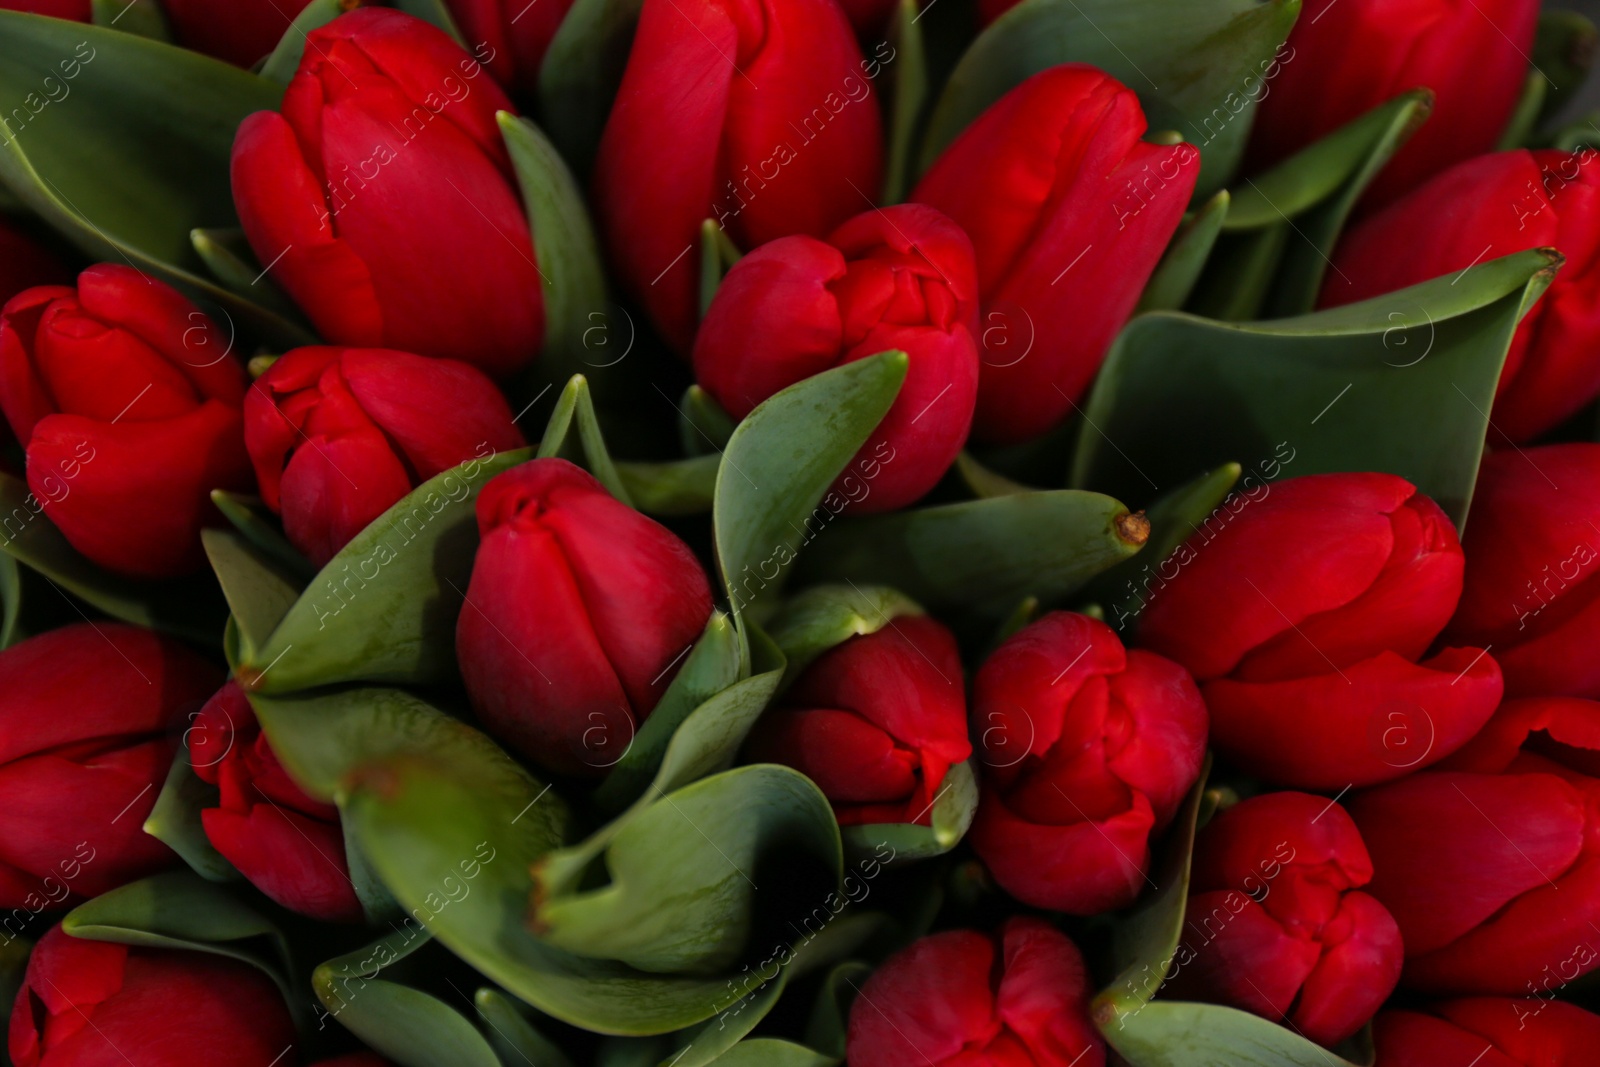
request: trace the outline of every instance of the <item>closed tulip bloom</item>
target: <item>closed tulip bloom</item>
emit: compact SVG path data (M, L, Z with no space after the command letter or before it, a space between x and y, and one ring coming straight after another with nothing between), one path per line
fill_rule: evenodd
M961 663L955 640L945 627L927 616L901 616L872 634L853 636L812 663L785 694L780 705L759 720L746 750L752 760L790 765L810 777L830 800L841 825L931 822L932 808L949 768L971 756Z
M888 457L856 511L867 514L905 506L930 490L950 466L966 439L978 386L977 291L970 240L939 212L922 205L902 205L857 215L824 241L798 235L773 241L742 258L723 279L695 341L693 357L697 381L737 420L781 389L830 368L891 349L906 351L909 361L906 379L889 411L858 455Z
M311 0L162 0L161 8L177 42L185 47L208 54L241 67L250 68L272 52L289 30L292 20L309 4Z
M1376 472L1309 476L1285 480L1221 518L1210 520L1171 557L1173 576L1151 590L1138 630L1141 643L1183 664L1199 680L1211 715L1212 744L1233 763L1268 780L1307 789L1337 789L1389 780L1442 759L1468 740L1492 714L1503 692L1499 668L1483 648L1450 648L1422 660L1450 616L1461 593L1463 558L1453 526L1438 506L1401 478Z
M363 7L309 33L303 59L285 94L281 112L258 112L241 123L234 145L231 169L235 205L252 249L328 340L341 345L384 347L468 362L495 376L509 375L535 357L545 331L541 281L515 177L495 116L512 105L482 66L439 29L401 12Z
M689 353L697 322L700 232L704 220L713 218L742 250L797 233L820 237L871 204L882 178L881 122L872 82L886 58L864 60L845 14L833 0L644 0L623 80L600 143L594 171L594 200L613 267L625 289L644 306L660 332L680 353Z
M1199 155L1191 145L1158 145L1141 141L1148 125L1136 95L1109 75L1089 66L1068 63L1034 75L993 104L944 151L910 197L939 209L969 233L974 244L986 337L973 435L986 442L1010 444L1037 437L1066 419L1087 390L1114 337L1128 317L1180 221L1198 175Z
M1408 90L1425 86L1435 95L1431 114L1376 177L1366 193L1366 203L1374 207L1388 203L1454 163L1491 150L1507 125L1527 78L1540 6L1539 0L1307 0L1290 35L1275 77L1260 90L1246 163L1251 170L1266 167L1302 149L1377 106ZM1208 139L1222 132L1213 122L1205 127Z
M1207 732L1206 710L1194 682L1180 666L1148 651L1126 650L1110 627L1086 616L1057 611L1022 629L997 648L977 673L974 697L974 731L979 733L985 780L971 837L978 853L1005 891L1029 905L1085 916L1131 904L1146 883L1151 837L1168 825L1202 768Z
M1451 642L1491 644L1505 674L1509 696L1566 695L1600 699L1600 661L1593 652L1600 640L1600 586L1589 580L1600 565L1600 444L1569 444L1532 449L1490 453L1483 458L1473 499L1464 590L1446 636Z
M257 1067L293 1062L294 1024L277 986L263 971L247 963L210 953L137 947L72 937L56 926L34 947L9 1020L9 1053L14 1067L97 1067L114 1064L135 1064L139 1067L185 1067L202 1063Z
M1458 1067L1469 1063L1476 1067L1588 1067L1600 1045L1600 1017L1569 1003L1553 1000L1526 1000L1484 997L1459 999L1431 1005L1425 1010L1392 1010L1381 1013L1374 1022L1373 1035L1378 1067Z
M1507 356L1492 413L1494 429L1514 441L1526 441L1557 425L1600 394L1600 253L1600 158L1589 148L1577 153L1520 150L1475 158L1452 167L1349 231L1338 246L1320 301L1326 307L1374 297L1447 274L1457 274L1480 262L1534 248L1555 247L1567 257L1547 291L1520 323Z
M218 684L223 672L175 641L135 627L112 623L82 623L43 633L0 653L0 795L7 799L0 807L0 907L37 913L76 898L88 898L178 863L167 846L141 829L172 763L178 728ZM0 918L0 926L13 935L21 929L16 912Z
M1369 890L1394 914L1404 937L1407 959L1403 982L1410 987L1439 993L1482 993L1550 997L1569 981L1600 965L1600 955L1590 945L1594 923L1600 923L1600 791L1600 703L1569 698L1532 698L1508 701L1479 735L1438 770L1397 781L1357 796L1348 805L1369 847L1376 873Z
M667 529L616 500L591 475L563 459L537 459L496 476L480 492L476 506L481 541L457 629L457 652L468 693L487 731L545 768L562 773L593 776L604 771L626 748L671 681L683 655L703 630L712 609L709 582L691 549Z
M885 961L863 985L851 1008L847 1038L847 1058L852 1067L899 1067L916 1062L941 1067L1103 1067L1106 1061L1105 1044L1089 1020L1090 978L1079 950L1063 933L1039 919L1014 916L992 935L970 930L952 930L924 937Z
M1172 998L1221 1003L1289 1024L1312 1041L1330 1046L1351 1036L1370 1019L1399 982L1404 952L1397 923L1381 903L1360 888L1372 880L1373 867L1362 837L1345 809L1319 796L1283 791L1260 795L1227 808L1202 830L1196 841L1185 926L1194 957L1184 962L1167 986Z
M507 92L519 100L533 100L537 94L541 61L574 0L445 0L466 41L482 43L477 50L487 69Z
M318 566L323 565L356 534L423 481L469 460L526 444L499 389L484 374L468 364L379 349L349 349L319 346L295 349L273 363L244 400L245 439L265 503L283 516L287 537Z
M202 827L213 847L263 893L286 908L323 921L357 922L364 914L351 882L338 810L332 805L313 800L293 781L277 759L240 687L231 680L204 705L186 736L192 765L199 778L219 788L219 805L201 810Z
M197 570L204 562L199 530L218 517L208 495L215 489L248 490L253 482L242 439L241 404L247 380L220 329L176 290L127 266L100 264L82 272L76 287L40 286L14 296L0 312L0 406L27 455L27 481L46 514L78 552L112 571L141 578L171 577Z

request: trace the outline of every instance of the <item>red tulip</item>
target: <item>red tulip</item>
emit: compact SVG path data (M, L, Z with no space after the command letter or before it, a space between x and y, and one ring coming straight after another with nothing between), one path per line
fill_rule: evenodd
M0 9L12 10L83 22L90 22L92 13L91 0L0 0Z
M138 577L171 577L203 566L200 529L216 516L208 494L215 489L247 490L253 484L242 438L240 407L246 378L217 325L175 290L128 267L102 263L81 273L77 287L39 286L15 296L0 313L0 407L27 453L28 485L46 514L80 553L111 570ZM9 520L4 531L8 538L17 533Z
M659 330L677 350L687 354L695 333L701 222L714 218L741 249L796 233L820 237L874 202L882 176L880 120L873 82L894 53L864 60L843 11L831 0L645 0L621 86L600 143L594 174L594 198L613 266L629 293L644 305Z
M1475 158L1450 168L1348 232L1336 252L1320 301L1326 307L1371 298L1446 274L1456 275L1483 261L1538 247L1556 247L1568 257L1546 293L1519 325L1507 357L1492 414L1494 428L1514 441L1527 441L1558 424L1600 395L1600 303L1600 166L1593 148L1578 153L1513 151Z
M903 616L871 634L853 636L812 663L785 694L781 706L761 718L749 742L748 754L753 760L791 765L811 778L831 801L840 824L910 823L927 825L947 771L970 756L960 655L951 632L927 616Z
M1088 66L1068 63L1037 74L1009 92L974 121L940 156L910 198L934 206L956 221L974 240L985 336L974 435L985 441L1006 444L1033 439L1064 420L1085 393L1116 334L1129 315L1181 219L1198 174L1198 154L1190 144L1158 145L1141 141L1148 124L1135 94L1107 74Z
M1251 93L1257 102L1246 167L1257 170L1283 159L1401 93L1423 86L1435 95L1431 114L1372 182L1365 202L1374 207L1388 203L1450 165L1492 149L1510 118L1528 75L1540 0L1416 0L1398 4L1388 0L1306 0L1275 76ZM1225 124L1208 119L1201 121L1206 141L1220 135Z
M1494 453L1483 458L1472 508L1464 591L1447 633L1450 641L1491 646L1504 672L1509 696L1566 695L1600 699L1600 662L1593 652L1600 637L1600 587L1590 580L1600 560L1600 445L1571 444Z
M1353 473L1302 477L1271 484L1263 495L1201 528L1170 559L1149 593L1139 632L1141 643L1180 662L1199 680L1211 715L1213 744L1226 758L1262 778L1302 788L1334 790L1392 779L1443 758L1470 738L1494 711L1502 692L1500 670L1480 648L1450 648L1421 661L1458 602L1464 560L1454 529L1440 508L1402 479L1386 474Z
M965 442L978 385L977 287L969 238L943 215L922 205L903 205L859 214L822 241L805 235L780 238L743 257L724 278L694 343L694 364L698 382L737 420L779 390L832 367L894 348L909 356L908 374L894 405L857 455L889 457L856 509L863 514L894 509L920 498L938 482Z
M992 936L969 930L951 930L925 937L884 962L863 985L850 1010L846 1055L851 1067L899 1067L924 1063L939 1067L1104 1067L1105 1045L1089 1020L1090 979L1079 950L1064 934L1037 918L1013 917Z
M231 680L207 702L187 735L191 762L199 777L220 789L220 805L202 810L203 829L214 848L263 893L286 908L328 922L357 922L363 918L363 910L351 883L338 810L332 805L313 801L287 774L269 745L241 688Z
M482 43L477 49L487 69L508 93L519 99L532 100L537 94L542 60L574 0L445 0L465 40Z
M1356 797L1349 806L1369 848L1376 873L1369 890L1394 914L1404 938L1407 958L1403 981L1407 986L1436 992L1552 996L1568 982L1600 965L1599 937L1592 924L1600 922L1600 841L1595 813L1600 805L1600 704L1565 697L1507 701L1480 735L1437 770L1389 784Z
M211 55L241 67L249 68L270 54L289 30L292 20L309 4L311 0L227 0L226 4L214 0L161 0L161 8L177 42L185 47Z
M293 350L272 365L245 399L245 438L266 505L283 515L287 537L319 567L387 509L423 481L468 460L525 445L504 398L490 379L468 364L386 350L310 347Z
M1192 680L1177 664L1146 651L1126 651L1109 626L1085 616L1057 611L1024 628L1001 645L977 672L974 700L975 729L980 730L986 781L971 836L976 850L1004 889L1031 906L1089 915L1128 905L1146 884L1151 838L1169 823L1202 768L1206 739L1206 709Z
M43 285L70 285L74 277L54 253L21 228L0 216L0 303L6 302L27 288Z
M1276 1021L1285 1020L1308 1039L1330 1046L1352 1035L1372 1017L1399 981L1404 956L1399 930L1391 914L1369 894L1358 890L1372 879L1372 863L1355 823L1340 805L1310 794L1285 792L1260 795L1225 810L1200 832L1195 849L1185 930L1193 954L1168 982L1172 997L1230 1005Z
M689 547L664 527L614 499L592 476L563 459L532 460L497 476L482 489L476 504L481 541L457 629L457 652L469 697L489 732L546 768L563 773L595 775L616 761L664 692L684 654L702 631L713 607L707 577Z
M544 333L544 312L539 271L513 171L495 116L512 105L479 63L436 27L397 11L363 7L309 33L304 58L284 97L282 113L257 112L241 124L233 149L232 184L239 217L255 254L307 313L323 336L336 344L391 348L468 362L493 375L505 376L533 359Z
M1410 1010L1389 1010L1376 1017L1373 1034L1379 1067L1565 1067L1588 1067L1600 1045L1600 1017L1562 1001L1468 998L1432 1005L1425 1012Z
M0 652L0 822L0 907L15 909L0 922L8 939L18 933L28 913L35 914L74 898L88 898L175 864L177 858L164 844L141 829L171 766L178 724L217 686L222 672L175 641L138 628L114 623L84 623L46 632Z
M226 1064L230 1067L269 1067L293 1062L294 1026L278 988L261 970L237 960L209 953L145 948L74 938L56 926L34 948L9 1021L9 1052L15 1067L95 1067L134 1064L138 1067L188 1067L195 1064Z

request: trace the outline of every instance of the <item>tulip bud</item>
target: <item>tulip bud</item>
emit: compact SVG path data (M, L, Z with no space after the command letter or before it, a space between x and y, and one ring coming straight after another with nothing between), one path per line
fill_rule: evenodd
M747 249L795 233L820 237L874 202L882 177L881 123L872 83L894 52L864 60L846 17L833 0L644 0L625 75L599 145L594 174L594 198L612 264L626 290L644 305L663 336L681 353L689 352L697 321L700 232L704 219L714 219L738 247Z
M45 285L71 285L73 275L53 252L16 225L0 217L0 305L30 287Z
M1532 248L1556 247L1568 256L1566 264L1520 324L1511 343L1492 412L1493 428L1513 441L1526 441L1557 425L1600 394L1600 361L1592 355L1600 344L1600 310L1591 296L1600 273L1600 164L1593 148L1574 153L1520 150L1475 158L1454 166L1367 219L1342 238L1320 297L1324 308L1371 298L1446 274L1458 274L1479 263Z
M321 335L336 344L390 348L469 362L492 375L506 376L534 358L545 332L541 281L515 177L495 116L512 105L479 63L439 29L401 12L362 7L308 34L304 57L284 96L282 112L258 112L241 123L232 154L232 186L240 221L256 255L310 317ZM401 215L415 222L396 226Z
M46 632L0 652L0 820L0 908L14 909L0 919L5 938L15 937L28 917L76 898L89 898L177 863L167 846L141 830L171 766L178 725L218 685L222 672L175 641L138 628L114 623L84 623Z
M1290 1025L1308 1039L1329 1047L1352 1035L1372 1017L1399 981L1404 953L1396 921L1374 897L1358 890L1372 879L1372 863L1355 823L1341 806L1311 794L1284 792L1255 796L1224 811L1203 829L1196 840L1185 925L1185 945L1191 954L1167 982L1172 998L1225 1004Z
M1178 549L1144 590L1147 604L1140 621L1140 642L1186 666L1200 683L1211 717L1212 745L1232 763L1269 780L1308 789L1337 789L1389 780L1443 758L1464 743L1491 715L1503 692L1499 669L1482 648L1450 648L1419 662L1454 609L1461 590L1463 557L1453 526L1437 505L1401 478L1372 472L1299 477L1272 484L1259 497L1235 496Z
M1141 141L1147 122L1135 94L1109 75L1086 65L1065 64L1028 78L984 112L943 152L910 197L939 209L963 228L973 239L982 305L981 369L974 435L984 441L1007 445L1035 438L1066 419L1086 391L1118 330L1125 323L1180 221L1198 175L1199 155L1191 144L1159 145Z
M1391 1010L1381 1013L1374 1022L1373 1035L1378 1064L1384 1067L1524 1067L1582 1067L1593 1062L1594 1050L1600 1047L1600 1017L1569 1003L1553 1000L1526 1000L1499 998L1468 998L1429 1005L1426 1010Z
M698 381L735 419L742 419L759 403L789 385L833 367L891 349L905 350L909 359L906 379L892 407L857 455L877 459L882 467L857 507L860 513L882 512L909 504L936 485L966 440L978 384L977 291L970 241L953 222L923 205L902 205L857 215L824 241L803 235L778 239L743 257L724 278L694 343L694 365Z
M204 705L187 735L191 763L198 777L220 789L220 805L201 811L202 826L213 847L269 898L289 909L323 921L358 922L364 914L350 879L339 815L335 806L314 801L289 777L269 745L241 688L231 680Z
M785 694L781 705L759 720L746 749L751 760L789 765L811 778L831 802L841 826L892 823L930 824L932 809L949 768L971 756L960 657L954 638L944 626L927 616L901 616L871 634L853 636L812 663Z
M528 462L495 477L480 492L476 507L481 541L457 629L457 652L468 693L486 730L542 766L561 773L595 776L630 745L638 726L654 708L690 646L702 632L712 609L709 582L690 548L666 528L617 501L592 476L565 460L550 458Z
M1127 651L1108 625L1081 615L1055 611L1011 636L983 663L975 683L974 716L986 778L971 837L977 851L1006 892L1033 906L1087 916L1131 904L1146 883L1151 838L1169 823L1202 769L1207 731L1206 709L1192 680L1177 664L1146 651Z
M46 514L79 552L105 567L132 576L154 578L184 574L204 565L199 530L216 516L208 494L215 489L247 490L253 482L243 444L240 407L247 381L219 328L176 290L129 267L102 263L81 273L77 287L39 286L17 295L0 310L0 406L27 454L27 481ZM4 532L7 539L19 532L8 519Z
M900 1067L920 1063L969 1067L1105 1067L1105 1045L1089 1019L1090 978L1079 950L1064 934L1039 919L1013 916L992 936L969 930L952 930L924 937L888 959L864 983L850 1010L846 1056L851 1067Z
M231 1067L269 1067L293 1061L294 1025L277 986L261 970L244 962L210 953L137 947L72 937L56 926L34 947L9 1020L9 1053L14 1067L91 1067L95 1065L135 1064L139 1067L187 1067L194 1064L227 1064Z
M1593 652L1600 639L1600 587L1588 580L1600 566L1600 444L1569 444L1532 449L1490 453L1483 458L1473 500L1464 589L1446 637L1453 642L1492 645L1511 696L1566 695L1600 699L1600 663Z
M227 0L226 4L214 0L161 0L161 9L177 42L183 46L248 69L270 54L289 30L292 20L309 4L311 0Z
M517 100L533 100L537 94L542 60L574 0L445 0L465 40L479 43L475 50L478 57L500 85Z
M1527 77L1540 5L1539 0L1421 0L1400 4L1387 0L1307 0L1283 49L1246 91L1258 103L1245 164L1255 171L1282 160L1403 92L1424 86L1435 94L1432 113L1369 185L1364 203L1373 208L1386 204L1452 164L1492 149L1511 117ZM1229 116L1221 108L1201 122L1206 142L1221 134Z
M504 397L489 379L469 364L385 350L309 347L293 350L275 362L244 399L245 439L266 505L283 515L287 537L318 566L325 564L348 541L421 482L473 458L524 446Z
M1476 738L1439 768L1357 795L1348 806L1368 845L1376 873L1368 890L1388 908L1399 924L1407 956L1403 980L1408 987L1442 993L1489 993L1550 998L1571 980L1600 966L1591 923L1600 923L1600 822L1596 815L1600 793L1600 703L1567 698L1509 700Z

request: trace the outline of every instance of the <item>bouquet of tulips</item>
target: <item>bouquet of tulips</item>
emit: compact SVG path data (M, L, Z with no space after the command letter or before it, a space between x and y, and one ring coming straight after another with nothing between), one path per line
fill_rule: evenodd
M1582 86L1600 31L1582 14L1509 0L0 0L0 1010L14 1067L1590 1067L1600 1043L1600 129Z

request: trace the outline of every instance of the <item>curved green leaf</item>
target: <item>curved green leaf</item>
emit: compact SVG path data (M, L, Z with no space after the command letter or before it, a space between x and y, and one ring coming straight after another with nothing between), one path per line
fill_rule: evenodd
M124 32L159 41L172 41L171 33L161 9L151 0L91 0L91 20L94 25L118 29Z
M455 621L465 601L477 540L474 506L478 491L493 476L533 457L533 449L523 449L470 460L427 481L396 503L339 551L317 575L259 649L241 664L241 677L261 692L276 693L352 681L430 682L452 677L456 671L454 651Z
M1578 11L1564 10L1545 10L1540 14L1532 61L1535 72L1549 79L1544 96L1540 121L1546 121L1561 113L1582 87L1592 65L1597 48L1600 44L1600 32L1591 19Z
M1334 471L1387 471L1407 478L1436 500L1460 527L1466 516L1501 367L1518 321L1547 285L1562 259L1552 250L1532 250L1364 302L1292 319L1231 325L1173 312L1142 316L1129 324L1114 344L1087 403L1071 483L1108 492L1150 496L1227 461L1278 459L1296 475Z
M1059 601L1094 575L1138 551L1148 531L1118 500L1094 493L1062 490L1024 493L848 521L831 530L801 562L802 581L880 582L901 590L929 608L955 607L996 616L1008 614L1022 597L1032 595L1047 603Z
M736 426L735 422L710 394L697 384L691 384L686 390L678 407L680 417L679 426L680 441L686 454L692 457L700 457L712 454L719 456L727 444Z
M881 855L880 849L886 846L892 849L894 858L912 860L941 855L953 849L965 835L975 816L979 799L978 782L969 761L950 767L931 805L930 825L907 823L856 825L841 828L841 836L847 859Z
M115 619L181 636L212 648L219 644L228 610L215 582L207 573L176 580L145 582L114 575L81 556L43 513L42 505L21 480L0 471L0 550L40 575L64 597L70 593Z
M957 457L955 466L967 488L980 499L1021 494L1033 491L1030 487L992 470L964 449Z
M1164 0L1024 0L983 30L957 65L930 119L922 154L923 169L980 113L1027 77L1060 63L1083 62L1105 70L1139 94L1152 130L1174 129L1202 150L1202 171L1195 193L1205 198L1223 186L1237 164L1253 119L1252 88L1270 80L1275 60L1299 12L1300 0L1196 0L1176 5Z
M618 462L615 467L622 485L637 508L647 514L663 516L681 516L708 513L713 507L715 484L721 460L720 454L710 454L683 460L659 463L637 462Z
M581 174L589 170L625 68L642 0L574 0L542 60L539 72L540 114L551 137L563 155Z
M539 1032L530 1018L531 1009L490 987L477 989L474 1000L479 1016L489 1029L489 1038L506 1067L515 1067L519 1064L532 1064L538 1067L575 1067L561 1049Z
M461 1013L433 995L416 988L379 977L387 967L402 960L429 941L424 931L400 928L367 946L319 965L313 972L311 986L327 1012L367 1045L402 1067L501 1067L501 1061L482 1033Z
M580 463L617 499L632 506L632 501L626 485L604 443L587 378L576 373L567 382L556 402L537 452L539 458L564 457ZM578 433L576 443L571 439L574 427Z
M1155 1001L1121 1017L1109 1027L1102 1023L1101 1031L1131 1067L1354 1067L1358 1066L1284 1027L1253 1014L1218 1005L1183 1002Z
M1146 286L1136 310L1140 312L1178 309L1187 301L1206 265L1230 211L1231 198L1228 190L1221 190L1208 200L1182 224Z
M1544 109L1549 83L1545 75L1534 70L1527 77L1513 113L1495 146L1495 151L1507 151L1524 147L1531 147L1535 128Z
M795 555L852 502L844 493L828 491L891 406L904 379L908 362L904 352L886 352L837 367L784 389L759 405L736 429L726 448L717 478L713 522L719 566L736 622L752 600L779 583ZM869 468L862 469L861 483L870 494Z
M0 10L0 98L12 102L0 121L0 179L42 219L91 257L130 265L175 284L197 299L220 307L229 319L272 338L294 339L300 332L269 311L209 281L189 236L195 228L236 226L228 165L235 131L249 113L277 108L282 87L219 60L119 30Z
M11 555L0 553L0 652L23 639L20 617L22 603L21 573L17 562Z
M202 543L228 603L236 628L239 652L247 657L268 640L273 631L301 595L302 584L256 549L244 536L232 530L208 529L202 532Z
M212 845L204 830L201 813L205 808L220 807L219 789L202 780L194 771L188 749L186 732L184 742L178 746L166 780L143 826L144 831L167 845L182 858L192 871L209 881L224 882L238 880L239 872Z
M277 527L261 515L262 502L259 498L222 490L212 490L211 499L221 513L252 546L284 569L286 573L301 581L308 581L316 575L316 570L309 560L294 547Z
M910 189L915 161L914 137L930 96L927 51L920 22L921 5L914 0L898 0L893 17L892 33L895 59L890 100L885 174L882 204L897 204L903 201Z
M839 1060L792 1042L774 1038L752 1038L741 1042L713 1062L719 1067L837 1067Z
M1291 223L1285 222L1235 234L1222 234L1202 275L1195 286L1187 306L1194 312L1227 322L1245 321L1260 318L1279 276L1280 266L1292 235Z
M714 219L708 218L702 221L701 234L699 294L699 310L702 320L707 313L723 278L741 256L739 251L723 227Z
M872 970L871 966L865 962L852 960L841 963L832 969L824 979L807 1024L805 1035L805 1044L838 1058L845 1055L849 1014L853 1001Z
M785 683L790 683L824 652L852 637L874 633L901 616L924 614L923 609L909 598L888 586L839 584L814 586L788 598L766 627L768 635L787 660Z

